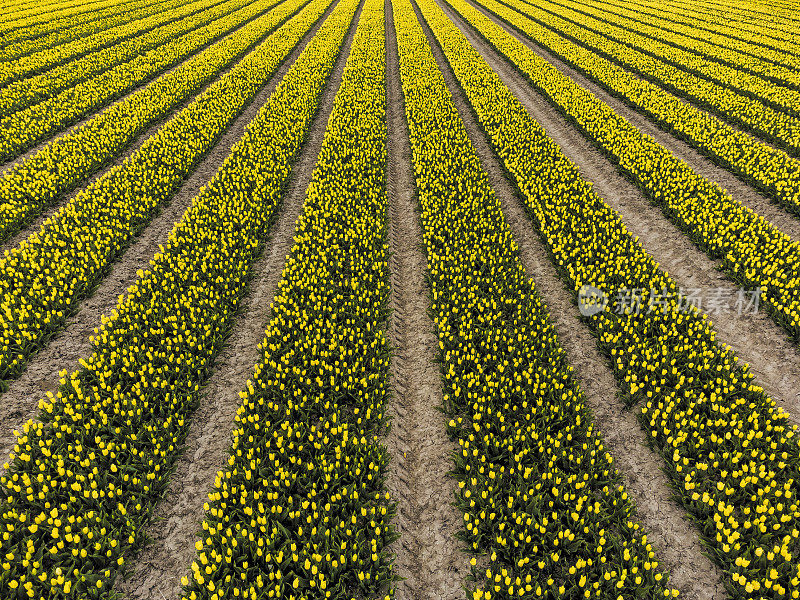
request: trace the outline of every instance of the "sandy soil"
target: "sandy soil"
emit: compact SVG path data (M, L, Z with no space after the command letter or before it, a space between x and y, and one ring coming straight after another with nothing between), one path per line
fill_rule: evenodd
M119 298L136 279L136 270L146 268L159 244L165 241L176 222L180 219L201 187L208 182L221 165L233 146L240 138L245 128L274 88L278 80L274 76L223 133L161 211L111 266L111 271L103 278L95 291L82 302L78 312L68 319L65 328L37 353L29 359L26 369L18 379L9 382L9 389L2 397L0 404L0 456L7 456L15 444L12 430L20 427L27 420L38 415L38 401L46 391L56 391L61 369L74 369L78 359L91 353L89 337L100 323L101 315L108 315L117 304ZM230 70L221 71L221 76Z
M719 568L704 555L698 532L681 507L674 501L667 477L662 470L662 459L648 447L646 435L639 425L634 413L627 409L618 397L615 379L608 361L599 351L589 329L579 321L577 308L573 301L570 288L560 279L543 243L535 232L516 193L516 187L507 177L500 161L487 142L484 133L439 48L434 46L434 51L483 166L501 202L514 237L520 247L521 257L527 273L531 276L548 307L560 340L575 371L575 375L620 472L629 494L636 504L640 520L655 548L656 556L671 573L671 583L680 590L684 598L695 600L722 599L726 597ZM485 48L470 31L466 31L470 40L483 53ZM463 29L463 24L453 17L454 12L447 10L449 16ZM495 58L485 53L493 67Z
M40 228L42 223L79 192L105 173L115 165L122 163L125 158L134 152L169 119L185 107L218 79L214 79L201 88L197 93L191 96L156 122L135 136L129 144L120 148L117 157L76 185L74 189L57 197L46 204L41 213L5 242L0 242L0 256L4 250L13 248L23 241L26 237ZM43 149L55 139L68 135L114 104L125 101L131 96L157 79L171 73L187 61L206 49L202 48L173 67L156 76L150 78L116 100L97 109L89 111L79 121L54 136L50 136L16 158L0 164L0 178L13 167L25 161ZM257 16L244 22L229 33L231 35L254 20ZM220 76L230 70L239 61L235 61L229 68L220 72Z
M676 281L684 289L700 289L705 302L713 298L731 308L709 314L721 343L730 345L741 360L750 364L758 382L777 403L789 412L795 422L800 423L800 349L772 319L766 312L738 315L735 306L739 287L718 270L718 262L712 260L692 242L617 169L573 124L569 122L507 62L470 29L467 34L471 42L476 43L495 70L523 103L533 117L561 147L565 154L578 166L582 176L593 183L595 191L614 209L619 213L633 235L637 235L642 245ZM620 102L611 105L616 111Z
M320 109L312 124L308 139L290 176L279 217L265 246L263 255L253 268L253 275L230 336L216 361L198 409L194 415L185 446L185 454L178 460L165 500L159 504L147 532L152 542L128 562L128 576L117 580L116 591L128 599L149 599L176 598L181 592L180 580L188 571L195 554L194 543L199 525L204 515L202 505L212 487L217 471L224 467L233 429L233 420L240 403L239 394L262 355L257 346L263 339L265 327L270 317L270 304L279 283L286 258L292 245L296 221L302 209L306 192L323 140L326 126L356 27L352 27L320 103ZM249 109L244 125L255 115L332 10L333 5L292 53L265 90L261 92ZM359 12L352 23L357 24Z
M789 213L750 184L714 162L687 143L662 129L645 115L639 112L555 56L530 40L522 33L516 30L492 15L473 1L473 5L505 28L520 41L600 99L611 106L616 113L629 121L644 133L649 135L678 158L684 161L699 175L718 184L725 189L738 201L761 215L796 241L800 241L800 218ZM729 124L732 128L742 130L734 124Z
M421 234L411 160L411 152L402 94L391 2L386 0L388 157L387 190L389 201L389 228L392 313L389 322L390 339L394 350L391 367L392 399L387 409L393 421L386 443L393 460L386 486L398 503L398 512L394 522L401 537L390 548L396 555L395 574L404 579L396 584L397 600L453 600L465 597L462 586L469 571L468 559L455 535L462 523L461 513L452 505L455 481L446 475L452 464L451 454L456 447L445 433L445 416L437 408L442 403L441 380L437 365L433 361L437 345L434 325L427 313L429 305L429 289L423 277L428 265L421 246Z

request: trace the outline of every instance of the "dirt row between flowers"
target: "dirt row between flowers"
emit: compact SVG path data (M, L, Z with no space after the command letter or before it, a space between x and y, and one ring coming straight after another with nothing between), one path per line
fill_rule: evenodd
M234 145L241 137L246 127L254 117L330 12L330 8L302 40L264 87L223 133L160 212L112 265L110 270L90 296L81 302L78 312L69 318L65 327L29 360L26 368L19 378L11 382L0 403L0 456L7 457L14 446L13 430L38 414L38 401L48 391L55 392L58 387L60 370L66 369L70 372L76 368L78 359L88 355L92 349L88 338L100 324L102 315L109 315L116 306L120 297L137 278L137 270L147 268L160 243L165 243L174 226L180 219L201 187L207 183L222 164Z
M759 384L790 416L794 423L800 423L800 348L764 310L738 312L736 305L740 289L718 269L718 262L711 259L701 250L650 201L573 123L569 121L510 64L449 8L445 7L446 12L462 29L503 80L522 102L533 117L561 147L567 157L577 165L583 177L592 182L596 191L622 218L632 235L638 236L640 243L676 281L683 290L698 290L705 310L712 302L729 308L708 312L721 343L729 345L741 360L749 364ZM618 113L627 116L622 103L611 98L602 98ZM786 215L787 224L795 219ZM553 60L558 69L564 66ZM575 73L564 69L567 76ZM677 141L670 137L662 141Z
M386 0L387 62L387 150L388 154L387 191L389 206L388 232L391 255L389 266L391 275L391 314L388 325L389 337L394 352L391 364L391 383L393 395L387 409L393 421L386 442L392 458L386 487L398 503L394 524L400 537L390 548L396 554L395 575L405 579L396 583L397 600L414 600L421 597L448 600L464 599L463 585L469 570L468 556L455 536L461 527L462 515L452 504L455 481L447 475L453 464L452 455L457 447L446 434L446 416L438 408L442 403L442 382L438 366L434 361L438 345L434 324L429 315L430 291L425 279L427 261L422 248L422 235L413 172L409 134L405 113L391 0Z
M726 597L720 569L705 556L698 532L682 508L672 498L672 490L662 467L662 459L649 448L646 435L638 423L635 413L625 407L617 392L617 385L608 359L601 354L590 331L579 319L579 313L570 289L559 276L544 244L535 231L512 182L486 138L467 99L429 29L425 24L426 34L483 166L501 202L527 273L534 281L548 308L560 340L600 431L622 477L627 490L637 506L638 516L659 560L671 573L670 582L689 600L721 600ZM582 159L597 159L589 154L577 157L568 150L575 148L575 141L564 135L571 126L555 111L540 111L540 107L547 109L545 100L527 92L527 84L508 76L511 69L487 49L454 15L444 2L438 3L462 30L528 110L587 176ZM616 195L633 195L625 188L626 180L609 176L605 181L595 183L595 189L605 198L610 192ZM613 172L611 165L602 167Z

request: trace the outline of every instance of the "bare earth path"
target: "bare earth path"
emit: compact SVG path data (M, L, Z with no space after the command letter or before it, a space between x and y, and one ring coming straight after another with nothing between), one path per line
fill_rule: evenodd
M719 568L704 555L698 532L681 507L674 501L667 477L662 470L663 460L648 447L647 438L633 412L627 409L617 395L617 385L608 361L597 348L595 340L588 328L579 321L577 309L570 290L559 277L543 243L535 232L516 193L516 187L507 177L499 159L489 145L469 103L426 24L426 32L446 81L491 184L502 203L504 213L517 243L526 272L532 277L549 310L560 340L598 426L621 474L627 490L636 504L639 518L653 545L657 556L671 573L671 582L687 600L723 600L726 596Z
M386 487L398 502L398 513L394 521L400 537L390 548L396 554L395 573L406 580L396 583L397 600L453 600L465 598L462 586L469 571L468 555L462 552L460 543L454 536L461 526L461 515L452 504L455 480L447 476L456 446L448 437L445 430L446 418L437 408L442 402L441 381L438 367L433 361L437 346L434 324L428 315L429 291L424 276L428 265L421 246L421 234L411 160L411 151L404 108L391 1L386 0L388 157L387 190L389 205L389 232L392 312L389 321L389 336L394 352L391 367L393 396L388 408L393 425L385 443L393 458Z
M283 199L280 215L264 248L264 253L254 267L252 279L229 338L216 360L199 407L193 416L183 455L177 462L165 499L159 504L147 532L152 540L129 564L130 572L126 579L117 579L116 590L124 597L133 600L177 598L181 591L180 579L187 573L195 554L194 541L204 514L203 507L217 472L225 465L236 411L240 404L239 392L243 389L261 355L258 345L264 337L265 327L271 315L270 306L280 280L285 262L293 241L296 221L302 210L306 191L323 142L325 131L342 75L360 13L359 8L323 95L306 143L290 176ZM270 84L270 93L299 55L306 43L334 8L334 3L293 53ZM266 95L258 100L257 109L268 99Z
M240 139L245 128L254 117L320 24L321 19L301 42L266 85L220 137L163 209L112 265L111 270L90 297L82 301L79 311L69 319L64 329L40 351L31 357L25 370L18 379L10 382L9 390L0 396L0 456L7 457L14 445L12 430L21 427L24 422L38 414L38 402L45 392L57 390L60 369L75 369L77 360L91 352L89 337L100 323L101 316L110 314L117 304L119 298L137 278L137 270L147 268L160 243L165 241L175 224L182 216L201 187L208 182L227 157L232 147Z
M761 193L754 187L723 167L716 164L686 142L663 130L647 117L604 89L545 49L541 47L521 33L487 11L474 0L470 0L471 4L502 26L517 39L583 87L613 108L616 113L629 121L644 133L649 135L678 158L684 161L701 176L717 183L726 190L737 200L765 218L796 241L800 241L800 218L792 215Z
M710 314L720 342L730 345L740 359L750 364L757 381L774 400L789 413L794 422L800 423L800 349L764 310L739 316L735 307L739 288L718 270L718 264L695 246L656 206L652 205L635 184L625 178L600 150L533 88L523 76L450 9L445 7L446 12L457 24L534 118L559 145L567 157L577 165L583 177L592 182L596 191L620 215L632 234L638 236L642 245L676 281L683 290L698 289L703 300L703 310L709 307L712 300L729 307Z

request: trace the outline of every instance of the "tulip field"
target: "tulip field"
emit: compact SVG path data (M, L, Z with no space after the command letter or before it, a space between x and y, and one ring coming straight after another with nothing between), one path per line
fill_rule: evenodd
M800 599L800 5L785 0L4 0L0 12L0 464L0 599L298 600Z

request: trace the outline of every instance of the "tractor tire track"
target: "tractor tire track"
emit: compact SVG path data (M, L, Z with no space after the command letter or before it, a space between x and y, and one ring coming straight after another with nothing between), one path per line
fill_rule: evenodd
M437 338L433 322L428 315L429 291L425 278L427 263L423 248L411 157L411 151L400 78L398 51L391 0L387 0L387 109L388 149L387 193L389 202L388 232L391 254L390 262L392 310L388 327L390 341L394 351L391 364L391 383L393 395L387 410L392 419L392 427L385 443L393 459L387 481L387 488L398 503L394 524L401 537L390 547L396 556L394 564L395 574L404 579L397 583L395 589L398 600L415 600L421 598L440 600L456 600L464 597L463 585L469 570L468 558L455 536L463 522L461 514L453 505L455 480L448 476L456 446L447 436L444 415L438 410L442 402L442 384L438 367L434 361L437 347Z

